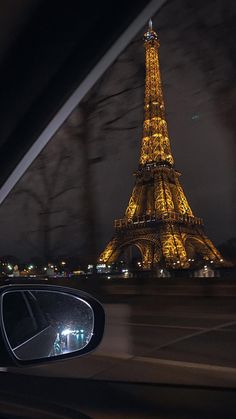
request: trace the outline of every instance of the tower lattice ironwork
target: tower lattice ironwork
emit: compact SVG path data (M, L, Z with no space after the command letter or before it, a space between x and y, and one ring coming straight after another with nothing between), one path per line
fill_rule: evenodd
M208 260L216 266L222 265L223 260L220 254L204 232L202 219L194 216L179 180L180 174L174 167L174 161L171 150L166 119L159 65L158 51L159 41L157 33L153 30L151 21L149 21L149 27L144 36L146 63L143 134L141 148L139 167L135 175L135 184L123 219L114 220L115 234L99 258L99 262L111 263L116 261L125 248L135 246L141 251L143 268L147 269L159 265L169 269L182 268L189 268L196 261L200 259Z

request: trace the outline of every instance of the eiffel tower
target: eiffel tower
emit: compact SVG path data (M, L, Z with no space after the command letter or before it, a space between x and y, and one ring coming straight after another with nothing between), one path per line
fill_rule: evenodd
M222 266L224 262L220 254L204 232L202 219L194 216L183 190L179 180L180 174L174 167L174 161L171 150L166 119L159 65L158 50L160 44L157 33L153 30L151 19L148 29L144 36L144 41L146 60L146 69L143 130L139 167L135 175L135 184L123 219L114 220L115 234L99 258L100 263L115 263L123 251L129 247L134 246L138 248L142 256L142 269L150 269L156 266L164 267L168 269L187 269L195 265L200 260L207 261L215 266Z

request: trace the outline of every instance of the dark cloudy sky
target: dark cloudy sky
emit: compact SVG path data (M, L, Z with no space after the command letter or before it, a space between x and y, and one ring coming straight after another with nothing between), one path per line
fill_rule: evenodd
M142 43L143 29L84 100L23 177L0 208L0 227L1 231L0 254L13 254L22 258L45 254L45 229L51 255L64 254L82 255L91 251L91 236L98 253L113 234L113 219L122 217L129 199L134 180L132 173L137 168L142 131L144 74L144 49ZM195 215L204 218L208 235L216 245L236 236L235 217L235 139L236 128L235 115L236 100L235 77L235 30L234 25L236 9L233 1L216 0L200 1L196 4L186 0L169 1L153 19L153 25L160 37L160 60L169 131L176 168L182 173L182 185Z

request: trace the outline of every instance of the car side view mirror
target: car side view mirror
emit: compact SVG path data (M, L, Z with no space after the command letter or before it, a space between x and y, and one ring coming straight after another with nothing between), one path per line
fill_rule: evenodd
M0 291L1 321L1 330L3 343L10 356L16 364L21 365L32 364L66 358L79 356L89 352L97 347L102 338L104 329L104 311L100 303L88 294L71 288L51 285L42 285L20 284L3 287Z

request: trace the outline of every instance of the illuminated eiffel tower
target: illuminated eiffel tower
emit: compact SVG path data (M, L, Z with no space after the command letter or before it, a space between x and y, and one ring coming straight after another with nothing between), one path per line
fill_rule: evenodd
M124 250L131 246L137 246L142 256L142 265L144 269L149 269L155 266L167 267L167 269L188 268L201 260L209 261L214 266L220 266L224 263L220 254L204 232L202 219L194 216L180 183L179 179L180 173L175 170L168 132L165 111L160 74L158 54L159 40L157 34L152 28L152 23L150 19L148 29L144 36L144 44L146 52L146 70L143 133L139 166L135 176L135 183L124 218L115 220L115 235L100 256L99 261L103 263L114 263Z

